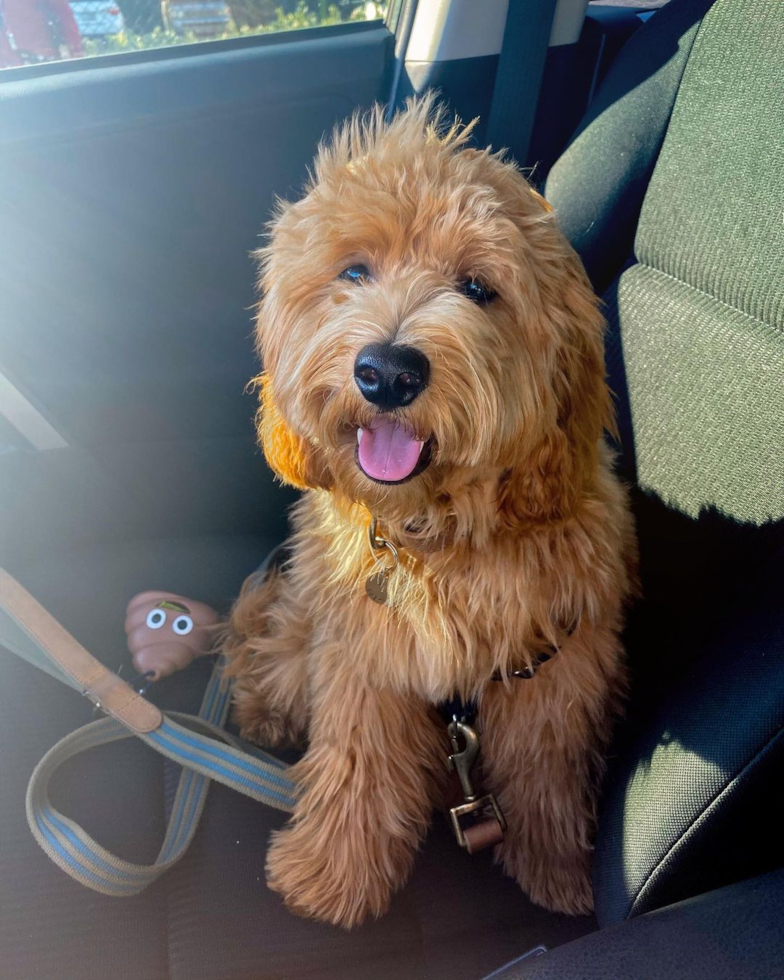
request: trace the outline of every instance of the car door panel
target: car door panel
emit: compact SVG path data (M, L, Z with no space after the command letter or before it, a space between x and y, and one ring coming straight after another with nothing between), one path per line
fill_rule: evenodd
M63 436L69 447L38 454L15 438L0 459L0 477L14 522L3 521L4 553L19 560L37 548L66 547L76 541L117 537L250 532L271 527L279 537L287 496L278 491L253 445L254 400L242 391L257 367L251 346L255 274L251 255L275 197L297 194L317 142L339 118L382 97L393 36L379 23L283 34L266 43L200 46L187 58L181 49L162 57L108 58L42 75L38 68L6 73L0 86L0 370Z

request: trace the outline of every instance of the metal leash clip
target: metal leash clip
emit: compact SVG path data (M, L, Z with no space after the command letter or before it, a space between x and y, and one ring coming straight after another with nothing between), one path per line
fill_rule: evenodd
M455 752L448 757L449 767L457 772L464 797L464 803L450 808L449 814L458 844L472 853L485 847L500 843L507 826L506 821L496 799L493 794L477 795L470 775L479 755L480 744L477 732L465 722L455 719L448 725L448 733ZM461 737L464 745L461 750Z
M95 719L99 712L106 714L106 710L96 696L86 689L82 689L81 695L89 701L93 706L92 714Z

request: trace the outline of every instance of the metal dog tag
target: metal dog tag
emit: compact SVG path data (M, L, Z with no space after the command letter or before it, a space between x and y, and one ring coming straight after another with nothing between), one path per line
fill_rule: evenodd
M366 595L373 601L379 604L386 604L388 599L388 581L390 573L390 569L381 569L368 577L365 584Z
M399 558L398 551L392 543L377 534L377 523L374 517L369 524L368 537L371 552L377 560L376 568L367 578L365 584L366 595L373 601L382 605L388 603L388 582L391 575L399 564ZM392 561L392 565L384 566L379 563L382 555L386 552Z

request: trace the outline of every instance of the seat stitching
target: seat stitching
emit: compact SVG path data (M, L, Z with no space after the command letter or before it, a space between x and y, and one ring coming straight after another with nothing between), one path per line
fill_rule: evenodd
M738 314L779 335L784 333L784 329L763 320L729 303L720 299L715 295L692 284L643 261L638 261L637 265L653 272L689 289Z
M685 846L691 836L705 823L712 812L720 806L724 798L745 774L750 771L784 734L784 726L779 726L778 730L756 752L718 793L702 809L688 827L669 847L649 873L640 887L625 918L630 919L648 887L654 883L654 879L670 856L677 852L681 847Z

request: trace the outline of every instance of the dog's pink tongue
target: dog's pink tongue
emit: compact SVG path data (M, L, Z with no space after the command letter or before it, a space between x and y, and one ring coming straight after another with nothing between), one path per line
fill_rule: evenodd
M423 444L401 425L393 420L382 420L375 423L372 428L359 429L358 459L362 470L370 477L377 480L392 482L403 480L411 474L417 465Z

